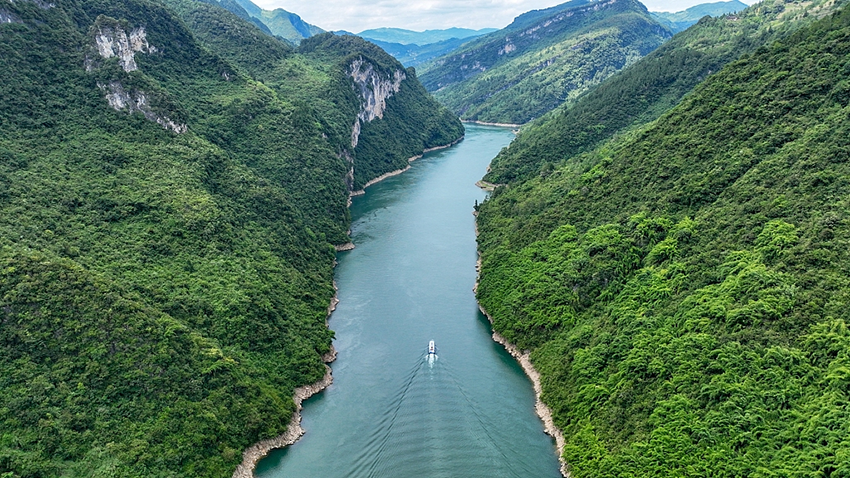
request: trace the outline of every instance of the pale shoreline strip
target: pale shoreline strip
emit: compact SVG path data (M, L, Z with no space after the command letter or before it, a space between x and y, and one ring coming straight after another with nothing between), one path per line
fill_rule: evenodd
M563 456L565 445L565 439L562 431L555 425L551 410L542 400L542 391L541 376L532 363L530 357L530 352L521 350L493 329L492 334L492 339L503 346L518 362L526 375L532 383L536 398L535 409L544 426L544 432L555 439L558 458L560 465L560 472L564 478L571 478L567 464ZM485 315L493 328L494 320L479 302L478 304L479 310ZM480 274L482 260L479 252L475 270ZM472 292L477 293L478 281L477 278ZM478 231L476 221L475 233L477 237Z
M410 169L409 165L404 168L385 173L367 182L360 190L352 191L349 195L349 197L357 196L365 194L365 190L366 188L386 179L390 177L398 175ZM455 145L464 139L466 135L464 135L448 144L440 146L424 149L422 153L408 158L408 164L423 157L424 154L435 151L448 148Z
M254 478L253 472L258 462L267 455L270 451L291 445L298 441L305 431L301 426L301 413L303 401L331 385L333 381L332 369L326 365L326 375L316 383L306 385L295 389L293 397L296 409L286 430L282 435L256 443L243 452L243 461L235 469L232 478ZM349 207L351 197L365 193L365 188L389 177L403 173L411 166L384 174L366 183L362 190L351 192L349 196ZM463 140L466 135L462 135L457 139L446 145L423 149L423 153L409 158L408 163L420 158L426 153L451 147ZM322 360L327 364L332 362L336 359L337 353L332 344L329 352L322 356ZM336 292L329 303L326 321L339 303L338 296ZM334 246L337 251L345 251L354 249L355 245L351 242ZM333 287L336 291L336 283Z
M523 126L522 124L504 123L485 122L481 121L473 120L461 120L462 122L486 126L508 127L513 128L519 128Z
M474 184L479 188L484 190L490 192L494 191L496 187L504 185L502 184L497 184L488 182L483 180L479 180Z
M270 451L292 445L306 432L301 426L301 414L303 401L320 392L332 384L333 380L332 371L329 366L325 364L326 372L323 378L317 382L296 388L293 395L296 409L285 432L277 437L260 441L244 451L242 463L237 466L231 478L254 478L253 472L258 462L263 458L267 456ZM338 355L332 344L329 351L322 356L322 361L326 364L333 362ZM338 296L336 292L330 302L327 314L329 318L339 302ZM333 288L336 290L336 283Z

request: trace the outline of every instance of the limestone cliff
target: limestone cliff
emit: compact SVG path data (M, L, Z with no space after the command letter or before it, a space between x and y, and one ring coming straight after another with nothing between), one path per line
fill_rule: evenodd
M395 70L392 75L383 76L377 72L372 64L360 57L350 63L349 76L353 79L355 89L358 93L361 102L360 109L352 129L351 144L352 149L357 146L361 129L363 123L370 122L377 118L383 118L383 114L386 109L386 102L394 93L398 93L402 81L406 79L406 74L401 70Z
M391 75L381 75L370 62L366 61L361 56L351 62L348 71L353 81L353 86L360 102L360 108L353 124L351 134L351 149L353 150L357 147L363 124L370 122L377 118L382 118L387 106L387 100L394 94L399 92L402 83L406 78L404 71L397 69ZM350 153L344 150L341 155L349 165L349 169L344 179L349 191L354 191L354 161Z
M92 72L102 67L102 60L118 58L118 64L125 73L135 72L139 69L135 59L136 53L157 54L157 48L148 42L145 27L140 25L132 29L115 19L100 14L91 29L92 42L89 53L85 57L84 66L87 72ZM106 100L111 107L118 111L126 110L131 114L138 112L144 115L146 119L158 123L164 128L179 134L187 131L187 126L173 120L164 114L155 112L149 100L149 96L146 92L138 90L127 91L121 81L115 79L106 83L98 81L97 86L106 93Z
M138 69L135 59L136 52L149 53L156 53L157 49L148 43L144 26L139 26L127 33L125 28L116 20L101 15L95 22L94 31L94 46L98 55L104 59L118 57L120 65L125 72L130 72ZM87 71L92 71L97 66L92 55L87 55L85 65Z
M143 92L137 91L127 92L121 83L114 81L107 84L98 83L98 87L107 92L106 97L109 104L117 111L126 110L131 114L137 112L142 113L146 119L158 123L166 129L179 134L187 131L187 125L177 123L166 116L158 114L151 109L147 95Z

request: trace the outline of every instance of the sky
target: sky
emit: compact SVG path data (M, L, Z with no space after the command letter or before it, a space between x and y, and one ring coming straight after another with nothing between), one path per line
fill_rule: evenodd
M456 27L477 29L484 28L504 28L517 16L531 10L546 8L560 4L567 0L251 0L257 5L268 10L279 8L298 14L305 21L326 30L344 30L356 33L373 28L392 27L418 31ZM722 0L642 0L650 11L680 11L697 4ZM742 0L749 5L756 0Z

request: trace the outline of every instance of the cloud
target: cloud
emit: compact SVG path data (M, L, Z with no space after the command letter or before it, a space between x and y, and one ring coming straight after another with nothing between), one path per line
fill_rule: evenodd
M368 29L383 27L393 27L419 31L455 27L475 28L504 28L517 16L531 10L546 8L563 3L556 0L425 0L418 1L404 0L253 0L258 6L269 10L280 8L297 14L307 22L328 30L347 30L355 33ZM653 11L681 11L693 5L720 0L645 0L645 4ZM754 0L745 0L747 4Z

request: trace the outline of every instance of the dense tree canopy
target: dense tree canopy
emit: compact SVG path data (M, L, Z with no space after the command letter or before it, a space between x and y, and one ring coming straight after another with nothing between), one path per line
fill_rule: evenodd
M12 21L0 24L0 283L0 474L3 478L70 476L230 476L244 449L256 441L283 433L293 412L292 389L321 379L333 335L324 322L332 293L333 245L348 241L349 153L363 167L362 182L386 171L385 157L351 147L351 130L362 104L345 67L352 56L361 55L385 71L404 67L363 40L345 46L325 42L309 53L297 51L223 8L189 0L0 1L0 13ZM430 146L448 143L462 135L461 123L427 95L412 75L400 93L387 100L388 110L404 110L420 128L415 137L390 113L364 126L374 143L385 142L393 158L413 155Z
M677 106L654 122L547 168L531 178L500 188L480 207L479 224L483 264L478 298L494 319L496 330L528 350L543 376L543 396L568 441L564 454L573 476L850 476L850 391L847 371L850 364L850 219L847 215L850 180L850 98L847 81L850 53L850 11L846 8L734 62L708 78Z

